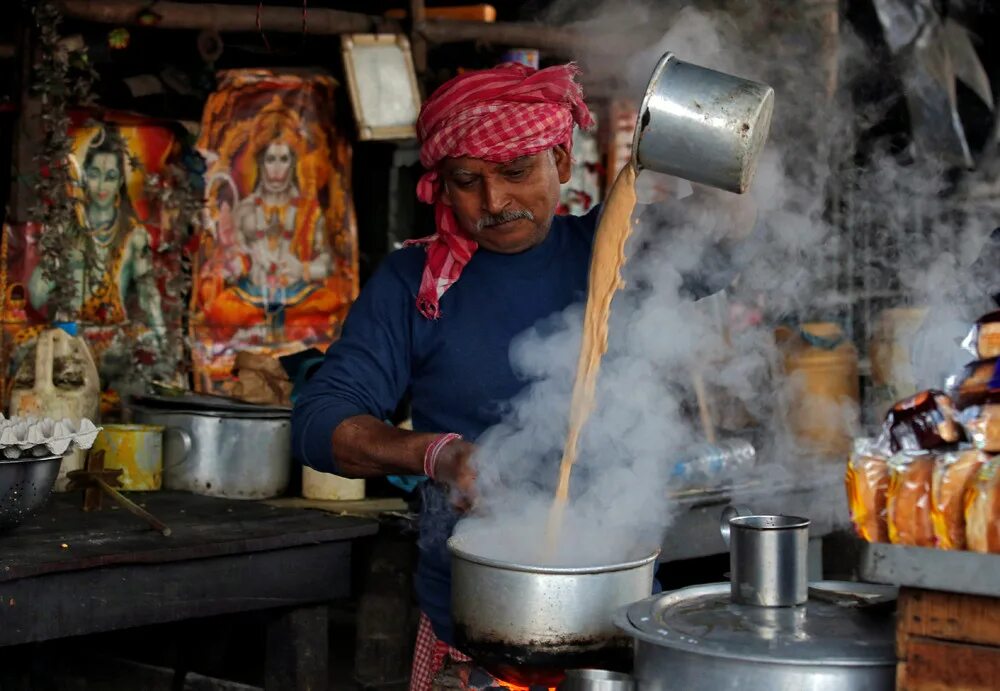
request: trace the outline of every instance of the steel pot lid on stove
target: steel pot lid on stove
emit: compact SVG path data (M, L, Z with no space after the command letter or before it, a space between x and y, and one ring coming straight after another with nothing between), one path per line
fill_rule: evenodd
M895 663L893 613L896 590L891 587L852 582L819 581L810 583L808 603L794 607L759 607L732 603L730 583L692 586L637 602L620 611L615 622L631 636L654 645L685 651L697 655L785 665L880 666Z

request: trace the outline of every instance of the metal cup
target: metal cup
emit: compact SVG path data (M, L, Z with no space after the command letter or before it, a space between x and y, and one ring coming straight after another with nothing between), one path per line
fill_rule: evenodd
M757 161L768 135L773 107L774 93L770 86L681 61L668 51L659 61L651 76L639 112L639 119L633 139L632 158L639 169L645 168L736 193L744 193L749 187L756 169Z
M765 607L788 607L803 604L808 600L808 537L809 519L794 516L766 515L739 515L732 517L732 509L723 518L723 536L730 548L731 599L734 603Z
M598 669L571 669L566 671L564 680L558 687L558 691L635 691L635 682L630 675L618 672Z

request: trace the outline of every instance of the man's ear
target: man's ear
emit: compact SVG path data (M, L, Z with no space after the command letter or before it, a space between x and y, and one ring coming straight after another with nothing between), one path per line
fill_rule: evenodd
M560 184L565 184L570 180L572 164L571 156L565 145L557 145L552 149L559 178Z

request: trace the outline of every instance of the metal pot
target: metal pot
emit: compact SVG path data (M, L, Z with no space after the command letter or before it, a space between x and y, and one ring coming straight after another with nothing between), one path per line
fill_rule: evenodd
M718 691L729 689L744 691L772 691L776 689L794 689L798 691L890 691L894 688L895 670L893 607L892 600L857 606L860 593L839 595L853 588L863 589L866 595L885 587L866 584L821 582L811 584L811 589L823 591L830 597L813 597L807 604L796 607L775 608L732 604L729 583L693 586L638 602L617 613L615 623L636 640L633 676L642 691Z
M633 159L638 166L741 194L748 190L769 131L774 99L773 89L769 86L678 60L672 53L665 53L656 65L645 92L633 141Z
M616 609L650 593L658 551L635 560L616 564L575 567L548 567L507 562L482 555L498 541L483 533L466 533L451 538L447 543L452 555L452 612L457 647L495 675L505 680L525 685L538 684L554 685L562 681L566 669L588 667L627 669L631 661L631 640L615 627L612 618Z
M163 446L163 488L188 491L198 494L235 499L266 499L284 494L289 482L291 469L290 415L282 411L248 411L172 410L134 406L133 419L139 423L159 425L165 428Z
M49 497L59 472L63 456L48 456L44 457L27 457L0 460L0 531L17 525L32 515L45 504Z

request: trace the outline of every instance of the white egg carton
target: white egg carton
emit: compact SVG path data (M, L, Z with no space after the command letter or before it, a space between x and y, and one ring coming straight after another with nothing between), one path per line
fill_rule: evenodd
M53 455L63 456L72 447L83 450L90 449L94 443L98 434L102 428L95 425L91 420L84 418L76 423L66 417L60 420L30 416L23 417L15 416L7 419L0 413L0 455L7 459L15 459L27 456L38 457Z

